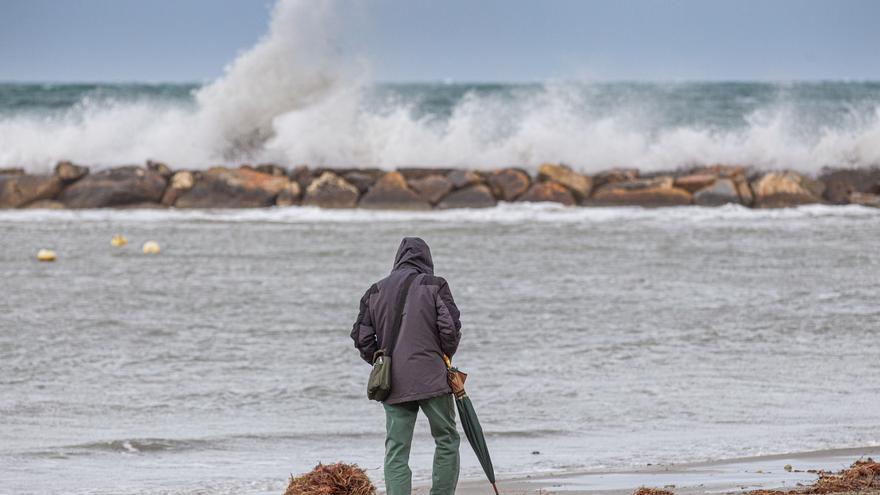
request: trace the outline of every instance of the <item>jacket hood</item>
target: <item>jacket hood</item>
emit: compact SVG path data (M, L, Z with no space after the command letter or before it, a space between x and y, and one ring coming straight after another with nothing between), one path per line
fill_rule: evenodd
M426 242L420 238L414 237L405 237L401 242L396 255L393 270L409 267L413 268L420 273L433 275L433 263L430 249Z

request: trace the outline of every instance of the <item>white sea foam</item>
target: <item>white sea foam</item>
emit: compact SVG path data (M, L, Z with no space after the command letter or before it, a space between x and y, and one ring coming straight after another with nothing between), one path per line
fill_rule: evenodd
M566 207L552 203L501 203L494 208L420 211L391 211L356 209L323 209L315 207L295 207L248 209L169 209L165 210L149 209L116 210L112 209L77 210L0 210L0 223L74 222L113 222L117 221L141 223L191 222L308 224L315 223L391 223L508 224L525 225L531 223L594 224L638 222L660 224L698 224L716 225L720 222L744 221L756 227L762 221L777 227L798 220L830 219L836 221L851 219L862 222L871 219L880 221L880 209L854 205L807 205L794 208L772 209L751 209L736 205L717 207L699 207L695 206L656 208L624 207ZM803 226L808 227L816 225L806 221Z
M741 124L718 129L707 125L659 125L659 117L643 102L622 103L615 112L594 111L581 83L549 83L511 99L471 92L456 104L448 118L421 114L404 102L365 105L369 85L365 65L340 52L339 11L332 2L278 0L266 36L230 64L222 77L196 91L193 105L175 105L147 101L115 102L85 100L62 116L15 115L0 118L0 166L24 166L33 171L47 170L55 160L65 158L100 166L160 159L177 166L206 167L218 162L275 161L291 165L302 163L324 166L379 166L388 168L404 165L489 167L515 164L530 167L545 161L562 161L588 172L615 166L631 166L648 170L718 162L815 171L826 165L880 165L880 104L851 110L850 118L803 133L800 115L781 100L743 115Z

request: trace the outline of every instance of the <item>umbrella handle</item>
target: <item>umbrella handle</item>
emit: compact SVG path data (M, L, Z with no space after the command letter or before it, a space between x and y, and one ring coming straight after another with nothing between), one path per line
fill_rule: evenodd
M450 358L446 355L444 353L443 358L443 359L447 367L447 368L451 368L452 365L451 362Z

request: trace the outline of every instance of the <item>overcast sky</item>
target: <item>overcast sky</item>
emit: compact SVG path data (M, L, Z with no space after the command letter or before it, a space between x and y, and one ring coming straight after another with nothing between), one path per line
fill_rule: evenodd
M880 79L880 0L520 0L355 0L339 3L344 10L357 11L356 25L347 27L345 43L369 61L374 79L385 81L540 81L551 79L650 80L725 80ZM0 0L0 81L206 81L217 77L236 54L252 45L265 32L272 2L259 0Z

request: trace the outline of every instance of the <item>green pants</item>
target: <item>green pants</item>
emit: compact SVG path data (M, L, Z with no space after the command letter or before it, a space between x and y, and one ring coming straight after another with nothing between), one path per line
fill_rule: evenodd
M414 428L419 407L424 412L429 422L431 432L435 442L435 447L430 495L454 495L459 475L459 445L460 441L455 422L455 411L452 394L448 394L424 400L384 406L386 413L386 432L384 473L387 495L411 495L412 474L408 464Z

